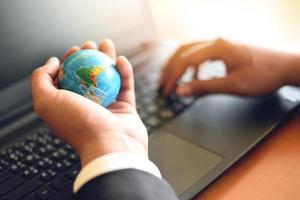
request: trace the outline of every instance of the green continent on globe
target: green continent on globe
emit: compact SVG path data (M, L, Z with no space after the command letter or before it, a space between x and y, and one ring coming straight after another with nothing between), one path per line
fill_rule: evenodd
M79 68L76 72L76 73L80 80L81 84L83 84L88 88L92 86L93 87L97 87L96 82L96 78L105 68L105 66L95 66L91 67L85 67Z

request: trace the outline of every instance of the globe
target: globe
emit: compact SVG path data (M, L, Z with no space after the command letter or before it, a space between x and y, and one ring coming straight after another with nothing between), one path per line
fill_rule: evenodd
M84 96L97 103L104 107L107 107L114 102L119 92L121 83L121 79L119 74L116 69L113 61L107 55L96 50L81 50L74 53L65 60L61 66L59 70L58 76L58 80L59 88L71 91L79 94Z

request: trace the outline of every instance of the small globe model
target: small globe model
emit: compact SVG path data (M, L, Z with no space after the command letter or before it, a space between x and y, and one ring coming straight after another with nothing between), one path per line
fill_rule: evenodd
M106 55L96 50L81 50L76 52L67 58L64 62L60 68L58 75L58 83L60 88L74 92L84 96L105 107L109 106L110 104L114 102L118 94L120 89L121 81L120 76L116 69L113 61Z

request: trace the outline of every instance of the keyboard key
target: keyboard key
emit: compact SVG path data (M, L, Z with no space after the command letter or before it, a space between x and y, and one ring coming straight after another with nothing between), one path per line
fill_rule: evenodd
M152 99L144 96L141 100L141 104L145 105L151 103Z
M39 170L34 167L30 167L29 170L35 175L37 175L39 172Z
M0 162L1 166L5 168L10 166L10 163L7 161L3 159L1 159Z
M58 151L62 157L68 156L67 155L67 151L63 149L59 149Z
M68 160L65 159L62 161L64 165L68 168L72 165Z
M64 148L65 150L71 152L73 152L73 150L71 146L67 144L64 146Z
M33 155L35 161L36 163L36 161L41 159L40 155L39 155L35 153Z
M146 119L145 123L150 126L153 127L157 127L160 123L160 119L154 116L151 117L147 119Z
M40 179L44 181L48 181L54 177L55 175L56 177L56 172L55 172L52 170L46 170L48 171L43 171L40 176Z
M152 104L148 104L145 109L146 109L148 113L153 113L157 111L158 109L157 105L150 103Z
M46 181L50 180L51 178L50 174L46 172L42 172L40 176L41 180Z
M166 100L162 97L159 97L154 100L154 101L156 105L161 106L165 104L166 104Z
M70 183L70 181L66 178L62 176L56 176L51 182L51 186L52 186L56 189L60 190L64 188L64 187Z
M69 179L74 180L79 172L80 168L79 170L79 166L72 166L72 168L71 168L68 170L67 170L66 174Z
M25 158L25 161L30 164L33 164L34 162L34 157L31 153L29 156L28 154Z
M70 153L69 158L71 162L75 162L79 161L79 160L76 154L74 153Z
M21 170L21 168L16 164L14 164L10 166L10 170L15 174L19 173Z
M7 193L18 186L19 185L25 182L26 181L22 178L18 176L16 176L12 178L5 182L0 185L0 195L3 195Z
M164 119L168 119L173 117L175 115L173 111L165 109L163 110L159 113L160 117Z
M8 158L10 161L16 162L20 159L13 153L9 155Z
M3 157L7 155L7 149L4 149L0 151L0 156Z
M60 159L60 155L57 151L53 151L55 152L52 152L52 158L56 160L59 160Z
M31 178L39 173L39 170L34 167L30 166L32 167L27 168L29 169L24 170L23 175L25 178Z
M22 162L18 161L20 162L17 162L16 164L20 170L21 170L25 169L26 165Z
M55 194L55 191L49 187L45 185L41 187L36 191L35 190L35 194L39 199L44 200L48 199Z
M45 169L47 166L45 162L41 160L40 159L37 163L37 167L41 169Z
M19 159L23 159L24 157L24 153L23 153L20 151L16 151L15 154Z
M30 148L35 149L37 145L37 144L33 142L29 142L31 143L28 143L29 147L32 147Z
M47 144L47 142L43 137L40 137L37 139L37 143L43 146Z
M23 172L23 176L26 178L32 178L34 175L32 171L27 169Z
M20 148L24 147L25 143L25 141L19 141L15 143L14 146L14 147L19 148Z
M28 153L32 153L33 151L33 147L32 149L29 145L25 145L23 149L24 149L24 151Z
M39 137L38 136L37 134L31 134L33 135L28 135L26 139L28 142L35 140Z
M61 139L60 141L58 138L56 138L53 140L53 144L56 146L58 146L62 145Z
M5 196L5 199L10 200L18 200L25 196L26 195L30 193L42 185L42 182L36 179L31 179L33 180L30 180L24 184L20 186L14 190L13 190Z
M48 152L51 152L56 149L55 148L53 145L49 144L48 143L45 147Z
M1 157L3 158L7 156L13 152L14 151L10 148L6 149L5 149L1 151Z
M60 162L57 162L55 165L55 169L60 172L62 172L66 169L65 165Z
M37 130L38 135L39 134L42 134L46 136L47 133L49 133L49 130L46 128L41 128Z
M40 147L38 150L39 153L42 154L46 154L47 153L47 149L43 147Z

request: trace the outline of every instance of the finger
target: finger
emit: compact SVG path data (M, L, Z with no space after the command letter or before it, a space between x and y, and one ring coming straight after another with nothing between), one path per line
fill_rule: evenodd
M163 67L161 73L160 80L159 82L162 88L164 85L164 84L168 78L168 73L173 69L174 63L176 63L178 59L182 53L183 52L188 48L196 44L203 43L201 42L192 42L194 43L187 44L182 46L176 50L176 51L167 62Z
M97 44L93 41L88 41L84 43L81 47L81 49L92 49L96 50L97 48Z
M48 99L55 96L55 95L57 91L56 87L54 85L54 80L57 74L60 64L59 60L55 57L53 57L49 59L45 65L37 69L32 73L31 82L32 94L34 102L35 102L41 98Z
M120 74L121 78L121 87L117 100L120 101L126 102L130 104L135 106L135 100L134 83L133 70L131 65L127 59L127 58L126 58L122 56L118 57L116 64L117 69Z
M187 48L186 52L191 52L189 53L185 53L183 54L178 62L174 64L173 69L173 70L169 72L168 78L165 83L163 95L167 96L169 95L175 90L177 82L184 73L189 66L194 65L192 66L197 66L201 63L207 60L223 59L222 58L222 53L221 55L222 50L221 50L214 45L210 43L206 43L205 45L202 44L197 47L199 49L195 49L192 45L193 51Z
M110 39L105 39L101 41L99 45L99 50L103 52L113 59L113 61L116 61L116 51L115 47L113 43Z
M79 46L74 46L72 47L67 51L63 57L62 62L68 57L77 51L81 49L80 48Z
M184 85L180 86L176 89L176 93L181 96L200 96L213 93L228 93L232 94L236 93L236 85L234 84L234 80L230 77L226 77L224 78L215 79L209 80L198 80L192 81Z

